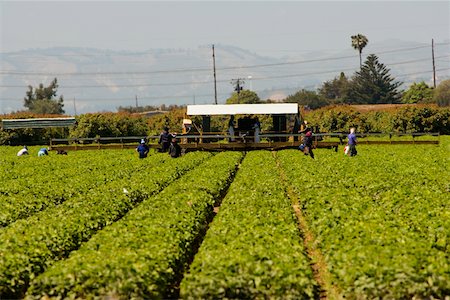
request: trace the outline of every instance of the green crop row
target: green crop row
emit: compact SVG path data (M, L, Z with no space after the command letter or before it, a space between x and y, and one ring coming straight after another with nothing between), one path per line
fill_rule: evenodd
M63 166L69 162L69 163L73 169L88 167L93 160L98 160L101 158L114 160L115 159L121 159L128 157L123 150L119 151L77 151L71 152L67 155L58 155L51 151L49 152L49 156L39 157L37 155L38 150L43 147L30 146L29 151L30 155L27 155L19 157L16 156L16 152L22 148L20 147L12 147L2 146L0 149L0 169L6 171L1 173L0 174L0 179L3 183L8 180L14 180L31 177L37 180L43 180L55 174L59 175L65 173L62 169L66 168L66 173L71 171ZM80 165L75 166L70 164L73 159L80 161Z
M213 214L213 205L218 201L230 182L242 155L236 152L230 152L219 154L186 174L159 194L144 201L119 221L103 229L67 259L56 264L34 280L27 293L28 298L54 297L59 298L83 298L88 299L104 297L123 298L162 298L173 297L176 293L176 286L195 249L195 245L199 242Z
M25 190L33 190L36 184L54 184L60 181L69 180L74 176L81 176L85 173L94 171L98 169L103 169L109 165L114 164L114 162L124 162L132 160L130 152L122 150L118 151L108 150L109 151L84 151L72 152L67 155L57 155L52 152L47 156L39 157L30 155L19 157L15 155L9 155L0 158L0 181L6 184L0 186L0 194L8 195L13 195L21 192ZM0 147L0 155L8 153L3 147ZM137 156L133 157L137 160Z
M298 195L305 217L316 239L316 243L324 256L335 285L344 297L352 299L387 299L438 298L443 299L450 294L450 208L448 152L442 148L427 146L382 147L376 146L367 147L359 146L359 156L350 158L342 155L318 150L316 156L320 158L320 162L308 159L296 151L289 150L280 152L278 156L292 186Z
M258 151L247 154L234 181L230 187L217 215L211 225L195 259L181 284L181 298L204 299L235 298L243 299L266 298L300 299L317 297L317 286L303 246L292 206L285 194L275 160L270 152Z
M30 179L37 183L41 182L45 183L60 180L64 180L65 174L69 175L92 171L97 166L105 167L115 161L133 161L138 160L138 155L134 149L83 151L73 151L66 155L58 155L53 151L49 151L49 156L37 157L37 152L41 147L31 146L29 149L31 154L26 156L17 157L16 153L22 147L13 147L1 146L0 151L0 182L21 182L20 186L16 184L19 188L15 189L11 188L8 184L0 186L0 194L11 190L11 193L19 191L28 186ZM150 155L156 154L156 151L150 150Z
M0 154L7 155L1 158L0 165L0 180L3 184L0 187L0 195L5 196L12 196L20 194L48 195L46 193L52 190L44 191L43 187L58 184L64 185L65 182L72 181L73 177L86 175L85 173L103 169L113 161L124 161L129 159L127 155L119 155L119 152L98 152L96 156L90 151L84 151L85 155L74 155L66 156L51 154L47 157L27 156L18 157L14 154L10 155L5 154L5 147L0 147Z
M136 161L130 164L130 157L126 155L112 157L105 153L99 153L97 158L89 156L89 160L82 156L66 158L68 157L55 159L53 156L48 163L49 164L41 169L37 169L31 164L25 167L29 169L34 169L36 174L31 177L25 177L12 180L0 188L0 228L6 226L18 219L28 217L37 212L60 204L69 199L75 197L85 194L90 190L113 181L132 176L135 169L140 168L143 164L147 169L153 165L162 163L168 159L168 155L156 154L141 162Z
M56 207L50 208L36 214L30 218L19 220L0 231L0 298L19 297L25 290L30 281L45 270L57 260L64 258L72 251L79 248L82 242L87 241L95 232L119 219L127 212L143 200L160 191L169 184L210 156L206 153L190 153L183 157L175 160L171 159L158 166L145 165L145 161L139 161L136 165L137 169L127 171L132 172L131 176L122 176L122 178L98 187L81 196L73 198Z

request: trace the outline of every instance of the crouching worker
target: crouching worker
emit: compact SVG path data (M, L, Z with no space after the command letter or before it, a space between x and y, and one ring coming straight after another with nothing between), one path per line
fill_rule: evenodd
M304 151L302 152L306 155L309 155L313 160L314 158L314 154L312 150L313 146L313 139L312 134L313 136L312 130L308 125L307 121L304 121L304 126L307 127L303 130L298 132L300 133L304 133L305 135L303 138L303 146L302 144L300 148L299 146L299 150Z
M139 154L139 158L142 159L147 157L149 151L149 147L145 144L145 140L143 139L141 139L141 141L136 150Z
M176 158L180 156L181 154L181 148L177 141L176 137L173 137L171 141L171 143L169 147L169 153L172 158Z
M48 150L47 148L42 148L38 151L38 155L39 157L41 156L45 156L49 155Z
M25 146L20 150L18 151L17 156L29 155L27 146Z
M314 154L312 150L313 145L312 131L307 131L305 134L303 141L304 145L304 149L303 151L305 155L310 155L311 158L314 159Z

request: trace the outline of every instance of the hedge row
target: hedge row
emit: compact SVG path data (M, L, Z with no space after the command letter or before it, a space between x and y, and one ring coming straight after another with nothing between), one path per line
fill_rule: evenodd
M20 297L25 290L29 282L51 265L57 260L64 258L100 229L111 224L121 217L138 203L161 190L169 184L210 156L208 153L190 153L183 157L175 160L170 160L157 167L146 168L145 160L136 163L137 170L122 171L130 174L92 190L86 194L69 200L58 206L44 210L27 219L19 220L0 231L0 298L13 298Z
M306 118L311 124L319 126L322 132L339 132L346 131L353 126L357 127L359 132L438 132L442 134L450 134L450 108L441 108L431 105L411 105L411 106L378 111L360 112L353 108L346 106L327 107L307 113ZM164 126L169 126L173 132L181 132L181 123L184 116L185 109L179 109L147 119L146 118L125 113L105 113L85 114L77 116L77 126L69 129L56 128L46 129L34 129L0 130L0 144L15 145L37 143L47 143L52 138L93 138L98 136L105 137L136 136L154 135L159 133ZM226 130L229 117L213 117L210 129L221 131ZM270 130L271 118L263 118L262 122L263 130ZM0 116L0 118L43 117L34 115L26 114L24 115L16 115ZM201 123L200 118L194 118L194 122Z
M441 134L450 134L450 108L441 108L434 106L410 106L388 110L376 111L360 112L353 108L345 106L328 107L311 112L306 115L306 119L314 126L319 126L320 132L347 132L350 127L356 127L358 132L366 133L369 132L382 132L387 133L391 132L406 133L429 132L438 132Z
M225 298L248 299L268 299L272 298L293 299L303 299L317 297L317 288L310 265L303 246L291 203L285 194L274 158L270 152L258 151L247 154L234 181L231 186L195 258L190 270L181 283L181 297L192 299L221 299Z
M228 152L219 154L185 175L156 196L146 200L116 223L103 229L88 242L70 256L70 258L55 265L33 281L27 293L30 298L52 297L63 298L99 298L103 297L124 298L163 298L174 297L176 290L176 284L179 280L193 253L194 247L201 237L213 213L213 205L220 198L230 181L242 154L235 152Z
M332 284L337 285L345 299L443 299L450 294L450 200L448 186L449 170L447 149L416 145L397 147L359 147L360 155L351 158L324 151L320 155L321 163L306 159L293 149L280 152L278 156L289 181L298 194L307 221L316 238L317 245L322 251L333 279Z
M55 128L33 129L0 130L0 145L42 144L47 144L51 138L94 138L98 136L105 137L136 136L146 136L149 132L148 126L146 118L125 113L93 113L91 114L83 114L76 117L77 125L69 128ZM19 114L13 115L0 116L0 119L13 118L29 118L50 117L30 114ZM57 115L55 117L62 117Z
M71 157L56 156L49 159L45 157L21 157L22 166L13 168L11 172L4 172L0 189L0 228L5 226L19 219L28 217L39 211L58 205L74 197L79 197L100 186L116 180L128 178L133 175L136 165L129 162L129 156L119 152L98 152L94 155L85 152L85 156ZM158 154L149 157L145 162L145 168L160 164L171 158L166 155ZM5 165L0 168L6 170ZM17 157L12 157L12 159L17 160Z

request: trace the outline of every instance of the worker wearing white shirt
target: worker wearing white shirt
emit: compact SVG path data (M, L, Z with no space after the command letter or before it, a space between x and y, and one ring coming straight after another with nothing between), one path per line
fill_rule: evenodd
M28 155L29 153L28 154L28 150L27 146L25 146L20 150L18 151L17 156L19 156Z

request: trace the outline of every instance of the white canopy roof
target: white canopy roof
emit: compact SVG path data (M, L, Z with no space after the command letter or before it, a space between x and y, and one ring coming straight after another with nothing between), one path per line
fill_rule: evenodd
M196 115L229 115L252 114L262 114L260 115L268 114L272 115L287 114L298 114L298 105L295 103L279 103L277 104L234 104L212 105L187 105L187 115L193 116Z
M63 118L41 118L19 119L3 119L2 121L3 129L10 129L31 128L39 128L62 127L66 127L70 126L75 125L76 121L74 117L65 117Z

